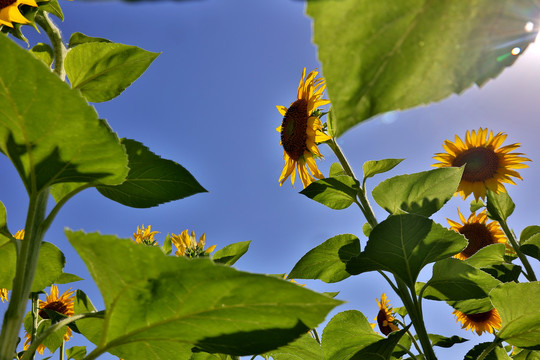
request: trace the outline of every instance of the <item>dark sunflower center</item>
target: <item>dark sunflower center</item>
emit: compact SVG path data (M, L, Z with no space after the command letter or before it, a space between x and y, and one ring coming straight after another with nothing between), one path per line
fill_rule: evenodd
M11 5L17 1L15 0L0 0L0 9L3 9Z
M46 309L51 310L67 315L67 307L63 302L59 301L55 301L50 303L49 303L39 311L39 316L43 318L44 319L49 319L49 315L43 310Z
M473 314L466 314L467 318L469 318L471 321L479 323L484 323L488 321L490 319L491 315L491 309L490 311L481 313Z
M469 224L465 224L458 232L462 234L467 238L468 242L467 247L460 253L468 258L474 254L479 250L484 247L489 245L495 243L494 239L488 228L484 224L478 223L473 223Z
M384 335L386 336L393 331L391 327L387 317L387 313L382 309L378 312L377 319L377 321L379 328Z
M298 161L307 149L306 143L307 137L307 123L309 116L307 110L308 102L303 99L299 99L292 104L288 109L283 119L281 134L281 139L282 145L287 154L295 161Z
M499 158L493 150L483 147L476 147L467 150L457 156L451 166L460 167L466 163L462 179L467 181L474 182L485 181L491 178L496 174L499 164Z

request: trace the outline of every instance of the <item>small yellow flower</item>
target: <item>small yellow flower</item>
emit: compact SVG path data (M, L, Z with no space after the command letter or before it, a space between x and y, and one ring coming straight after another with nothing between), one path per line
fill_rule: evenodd
M37 7L36 1L32 0L0 0L0 25L4 25L13 28L13 22L23 24L27 24L31 22L23 16L20 11L18 7L22 4Z
M205 244L205 233L201 237L197 243L194 231L192 231L191 235L192 236L188 235L188 230L186 229L179 235L172 234L171 239L177 250L175 254L178 256L195 257L201 257L208 256L216 247L216 245L211 246L206 250L204 250Z
M151 225L149 225L146 229L144 225L140 228L137 225L137 232L133 233L133 237L134 241L135 241L140 244L140 243L151 246L157 246L158 244L156 240L154 239L154 235L160 233L157 231L151 231Z
M485 209L477 215L473 212L467 220L458 209L459 216L462 223L447 219L451 229L463 235L468 241L468 245L463 251L453 257L464 260L472 256L479 250L488 245L499 243L505 243L508 249L511 250L510 246L507 242L507 238L497 222L493 222L487 223L487 214Z
M463 329L474 331L480 336L483 332L493 333L495 329L496 330L500 329L501 325L501 319L499 314L497 310L494 308L486 312L474 314L466 314L457 310L454 310L453 313L456 317L456 322L460 322Z
M56 285L52 285L51 288L50 295L46 295L46 301L39 301L39 316L44 319L49 319L49 315L44 311L45 309L54 311L71 317L74 313L73 309L74 303L74 292L69 289L60 296L58 296L58 289ZM31 341L31 335L27 333L24 338L26 338L23 349L27 350ZM64 341L69 341L72 336L72 330L68 327L64 336ZM41 343L37 349L38 354L42 354L45 348Z
M456 134L454 142L445 139L443 146L446 152L435 154L434 159L441 162L431 165L437 167L460 167L465 165L464 172L456 194L460 194L465 200L472 192L476 200L486 197L486 188L498 193L506 191L503 183L515 184L512 177L523 180L519 173L512 169L520 169L529 167L522 162L531 160L524 157L522 153L510 153L521 145L517 143L500 147L508 135L500 132L494 136L492 131L480 128L478 131L466 132L465 143Z
M392 332L400 329L393 323L395 319L392 314L392 307L390 307L390 303L384 292L381 296L381 302L377 298L376 300L379 306L379 311L377 315L374 320L376 320L380 330L386 336Z
M7 294L8 294L8 290L4 288L0 288L0 299L2 302L3 304L6 301L8 301Z
M319 107L328 104L329 100L321 99L325 86L323 78L315 79L318 73L315 69L305 77L306 70L304 67L297 93L297 99L287 108L283 106L276 106L283 118L282 123L276 130L281 133L281 144L284 150L283 157L285 164L279 180L281 186L290 175L293 188L296 174L295 165L298 170L304 188L313 182L315 177L320 179L324 177L318 169L314 159L323 157L316 144L332 139L331 137L323 133L321 119L313 113ZM308 172L308 167L313 175Z

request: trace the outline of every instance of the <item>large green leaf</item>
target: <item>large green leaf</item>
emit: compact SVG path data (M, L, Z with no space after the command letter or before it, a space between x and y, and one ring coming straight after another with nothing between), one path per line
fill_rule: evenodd
M112 185L122 183L127 173L127 156L117 137L104 121L98 120L96 112L77 91L72 90L54 74L40 61L5 36L0 36L0 51L3 61L0 71L0 151L9 157L19 173L29 193L34 193L55 183L70 182L86 182Z
M216 264L209 259L191 259L167 256L157 247L141 246L130 240L92 233L74 232L67 230L67 237L86 264L102 295L106 308L105 319L101 331L88 337L98 346L96 352L107 351L126 360L137 359L170 359L189 358L193 349L214 353L224 353L236 355L258 354L280 347L294 340L322 322L329 311L341 302L292 283L273 277L237 271L232 267Z
M325 359L323 356L323 351L321 345L308 333L291 343L265 354L271 356L275 360L301 360L305 359L314 360L321 360Z
M377 203L391 214L396 214L405 212L417 214L425 216L429 216L437 211L453 196L460 182L463 169L461 168L448 167L407 175L401 175L385 180L375 187L372 193L373 197Z
M339 175L341 176L332 177L318 180L312 183L302 191L300 193L316 201L333 209L340 210L349 207L352 203L356 201L356 197L358 189L358 184L353 178L347 175Z
M349 310L337 314L332 318L323 331L322 344L325 360L344 360L351 359L357 353L367 346L384 338L374 331L366 318L361 312L354 310Z
M355 235L349 234L344 234L332 237L308 252L300 259L291 271L288 277L294 279L319 279L323 281L331 283L340 281L350 276L346 269L347 262L354 256L358 256L360 252L360 241Z
M389 271L399 277L412 288L421 269L429 263L444 259L461 251L466 247L467 241L463 236L436 223L422 216L410 214L390 216L372 230L364 251L358 256L350 260L347 265L347 271L352 274L358 274L364 272L378 270Z
M102 102L110 100L119 95L146 70L159 54L147 51L134 46L100 41L83 42L70 49L66 55L65 64L66 73L74 89L78 89L89 102Z
M308 2L307 12L314 20L314 40L318 48L335 117L334 126L336 135L340 135L353 126L375 115L389 111L409 108L443 99L454 93L460 93L475 83L480 85L499 74L503 68L512 64L518 56L511 55L512 49L519 48L522 52L536 38L537 30L525 32L526 22L536 23L539 13L538 1L534 0L482 0L468 1L440 0L436 1L420 0L397 1L393 0L328 0Z
M124 183L114 186L97 186L98 191L108 198L124 205L136 208L146 208L156 206L163 203L184 198L194 194L206 191L188 171L178 163L157 156L141 143L131 139L122 139L122 143L125 147L128 155L130 170Z
M433 275L427 284L423 296L427 298L438 300L453 300L451 301L487 298L490 291L501 283L497 280L485 272L457 259L450 258L436 262L433 267Z
M540 297L540 282L532 282L530 283L505 283L494 289L490 292L490 297L494 306L498 311L502 321L502 325L498 335L499 338L514 346L536 350L540 350L540 303L538 300Z

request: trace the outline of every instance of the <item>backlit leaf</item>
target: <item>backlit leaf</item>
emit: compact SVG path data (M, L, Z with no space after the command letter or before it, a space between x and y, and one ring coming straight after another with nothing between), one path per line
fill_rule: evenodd
M147 247L139 246L130 240L92 233L73 232L68 230L65 234L86 264L102 295L106 309L101 331L85 335L98 346L95 352L106 351L123 358L146 359L179 359L190 358L192 351L198 349L205 352L238 355L259 354L284 345L299 337L322 322L329 311L341 302L292 283L274 277L237 271L232 267L216 264L209 259L191 259L167 256L157 247ZM83 324L79 328L85 333Z
M377 161L371 160L364 163L363 166L364 180L375 175L386 172L392 169L405 159L385 159L383 160L379 160Z
M244 242L239 242L228 245L221 249L217 251L213 254L212 259L215 262L227 265L232 265L236 263L236 261L248 251L251 241L242 241Z
M333 209L340 210L349 207L356 199L358 186L356 182L352 177L345 175L341 175L339 176L322 179L313 182L304 189L300 193L316 201Z
M539 8L534 0L495 1L491 0L466 1L444 0L433 1L419 0L402 1L388 0L326 0L328 1L308 1L307 12L314 20L314 41L318 48L318 56L322 63L335 118L334 125L337 137L355 125L378 114L399 109L406 109L443 99L455 93L460 93L475 84L481 85L498 74L516 60L517 56L512 55L512 50L518 47L520 55L536 37L537 29L527 33L525 26L527 22L537 23Z

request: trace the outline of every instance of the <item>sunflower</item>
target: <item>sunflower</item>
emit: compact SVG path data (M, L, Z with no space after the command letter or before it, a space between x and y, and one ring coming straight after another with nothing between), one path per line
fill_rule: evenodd
M458 209L458 213L461 221L461 223L448 219L447 220L451 229L465 236L468 241L468 244L466 248L458 254L453 257L464 260L470 257L485 246L498 243L505 243L509 249L511 249L507 242L507 238L497 222L493 222L487 223L487 214L485 209L477 215L474 211L467 220Z
M39 316L43 319L49 319L49 316L45 310L45 309L55 311L67 316L71 316L75 313L73 309L74 303L74 292L69 289L59 297L58 294L58 289L56 285L52 285L50 295L46 295L46 301L39 301ZM27 333L24 338L26 338L23 349L27 350L31 342L31 335ZM68 327L64 336L64 341L69 341L72 336L72 330ZM44 345L40 344L37 349L38 354L43 354L45 347Z
M203 257L209 255L216 247L216 245L211 246L206 250L204 250L205 242L205 233L200 237L197 243L194 231L192 231L191 235L192 236L188 235L188 230L186 229L179 235L172 234L171 239L177 250L175 254L180 257L180 256L193 257Z
M154 239L154 235L160 233L157 231L151 231L151 225L150 225L145 229L144 225L140 228L137 225L137 232L133 234L133 238L138 244L142 243L146 245L153 246L157 246L158 244L156 240Z
M22 4L37 7L36 1L32 0L0 0L0 25L4 25L13 28L13 22L24 24L30 23L30 21L23 16L17 7Z
M315 110L319 107L328 104L329 100L321 99L325 86L323 78L315 79L318 73L316 70L312 71L305 77L306 70L304 67L297 92L297 99L287 108L283 106L276 106L283 118L282 123L276 130L281 134L281 144L284 150L283 157L285 164L279 180L281 186L290 175L293 188L296 174L295 165L298 170L299 175L303 185L305 187L315 180L314 177L323 178L322 174L317 167L314 158L323 158L316 144L332 139L322 132L322 123ZM308 172L308 167L313 175Z
M500 329L501 325L501 319L499 314L497 310L494 308L489 311L475 314L466 314L455 309L452 314L456 315L456 322L460 322L462 329L470 330L475 331L479 336L484 332L492 333L496 330Z
M390 307L390 303L384 292L381 296L381 302L377 298L376 300L379 306L379 311L377 315L374 320L376 320L380 330L384 335L387 335L394 331L400 330L394 323L395 319L392 314L392 308Z
M508 135L500 132L494 136L492 131L480 128L477 134L474 130L471 132L467 131L464 143L456 134L454 142L445 139L443 146L445 153L437 153L434 159L441 162L431 165L437 167L460 167L466 165L457 191L464 199L472 193L476 200L486 197L486 188L498 193L506 191L503 183L515 184L512 177L523 180L519 173L512 169L520 169L529 167L522 162L531 160L524 157L522 153L510 153L521 145L517 143L500 147Z

